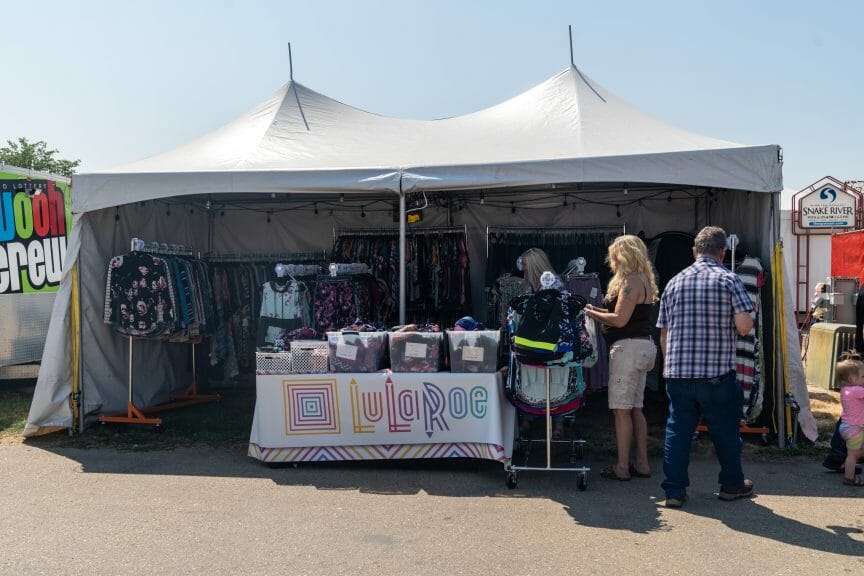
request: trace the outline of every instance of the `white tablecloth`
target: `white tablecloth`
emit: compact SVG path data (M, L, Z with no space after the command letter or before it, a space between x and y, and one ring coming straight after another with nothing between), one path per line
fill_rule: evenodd
M515 410L504 395L500 373L486 374L443 373L342 373L256 376L257 397L248 454L264 462L280 462L465 457L490 459L505 462L511 457L514 436Z

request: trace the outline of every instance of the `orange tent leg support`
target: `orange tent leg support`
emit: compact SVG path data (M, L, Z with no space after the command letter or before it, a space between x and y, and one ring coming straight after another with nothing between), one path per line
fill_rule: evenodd
M160 418L154 418L148 417L131 402L127 404L127 412L125 416L120 415L110 416L100 416L97 421L104 423L122 423L141 424L161 426L164 421Z

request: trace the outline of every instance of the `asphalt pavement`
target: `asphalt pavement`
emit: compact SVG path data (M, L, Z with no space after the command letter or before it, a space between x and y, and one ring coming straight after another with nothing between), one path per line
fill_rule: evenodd
M827 473L816 462L746 462L745 471L756 484L755 498L726 503L717 499L717 465L713 457L693 457L688 501L681 510L665 509L657 461L653 478L621 482L599 478L599 470L609 462L584 461L591 469L587 491L578 491L573 473L521 472L518 489L507 489L501 464L482 461L441 461L398 464L316 464L271 468L236 452L220 449L181 449L170 451L48 449L32 445L0 445L0 574L156 574L261 575L544 574L685 575L864 574L864 489L842 486L840 475Z

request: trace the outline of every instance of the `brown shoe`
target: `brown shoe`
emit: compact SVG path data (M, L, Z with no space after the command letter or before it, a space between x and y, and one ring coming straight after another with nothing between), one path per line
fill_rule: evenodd
M753 483L750 479L745 479L742 486L738 487L730 486L721 486L719 493L718 498L725 501L732 501L737 499L748 498L753 495Z

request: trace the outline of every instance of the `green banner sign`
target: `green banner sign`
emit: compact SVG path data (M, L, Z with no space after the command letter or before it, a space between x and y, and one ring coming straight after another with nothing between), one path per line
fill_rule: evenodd
M71 201L68 184L42 179L30 179L24 176L0 172L0 294L44 292L55 292L59 286L66 250L67 234L71 227Z

